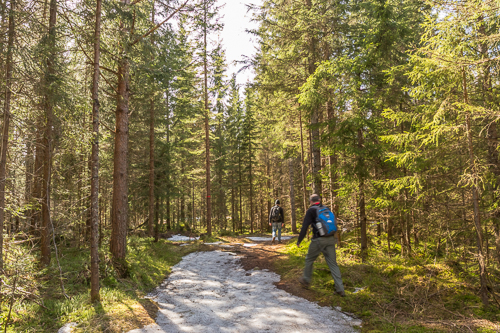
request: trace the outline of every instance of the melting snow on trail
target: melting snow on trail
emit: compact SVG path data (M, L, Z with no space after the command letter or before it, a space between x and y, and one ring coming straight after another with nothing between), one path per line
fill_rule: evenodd
M272 241L272 238L270 237L245 237L248 239L254 241ZM281 236L281 240L289 240L293 238L292 236ZM276 239L277 241L277 238Z
M174 235L169 238L166 239L169 241L186 241L197 240L201 237L193 237L183 236L179 234L178 235Z
M316 304L290 294L277 288L273 283L280 281L280 276L272 272L260 270L245 271L239 264L239 258L235 253L216 251L198 252L187 255L181 262L173 267L171 275L149 296L159 304L159 312L155 324L128 333L195 332L236 332L240 333L269 332L314 332L321 333L344 332L358 332L350 325L360 325L359 321L328 307L321 307Z

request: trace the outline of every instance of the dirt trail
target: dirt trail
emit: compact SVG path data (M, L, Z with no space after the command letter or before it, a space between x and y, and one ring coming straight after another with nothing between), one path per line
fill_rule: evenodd
M295 296L276 287L281 277L267 268L265 262L271 265L268 257L280 255L262 244L252 247L244 247L238 244L219 248L215 251L197 252L184 257L182 261L174 267L168 279L149 296L158 303L159 309L155 324L144 328L131 331L128 333L177 332L328 332L358 332L351 326L360 324L360 322L330 307L322 307L303 298ZM255 270L253 259L261 257L260 253L268 253L267 261L259 260L259 268Z

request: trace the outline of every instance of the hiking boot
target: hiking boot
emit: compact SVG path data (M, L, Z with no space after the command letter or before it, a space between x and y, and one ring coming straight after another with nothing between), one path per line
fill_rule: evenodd
M302 286L303 288L308 289L310 285L310 283L309 283L306 281L305 281L303 277L302 277L298 279L298 281Z
M336 291L336 294L342 297L346 297L345 291Z
M275 240L276 237L272 237L272 242L270 243L274 244Z

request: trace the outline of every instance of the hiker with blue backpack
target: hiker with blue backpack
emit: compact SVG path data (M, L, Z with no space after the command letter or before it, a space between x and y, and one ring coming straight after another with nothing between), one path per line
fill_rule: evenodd
M273 245L276 238L277 235L278 239L278 242L281 243L281 230L284 225L284 211L282 207L280 207L280 200L276 200L275 202L275 206L272 207L270 211L269 218L269 225L272 226L272 242L271 242Z
M297 242L297 247L300 247L300 244L306 235L309 226L312 226L313 232L313 236L309 246L302 278L298 280L304 287L308 288L311 282L312 277L313 263L322 252L325 257L335 284L336 294L345 297L345 293L340 270L337 264L335 247L336 241L335 235L337 228L335 217L328 207L322 205L319 195L314 194L310 196L310 208L307 210Z

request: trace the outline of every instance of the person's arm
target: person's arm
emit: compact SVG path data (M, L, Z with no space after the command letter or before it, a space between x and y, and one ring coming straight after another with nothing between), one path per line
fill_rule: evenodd
M297 242L297 246L300 246L300 244L306 235L307 233L308 227L312 224L313 220L313 213L314 213L313 209L308 209L304 218L302 226Z
M281 221L283 227L285 220L284 212L284 209L280 207Z

